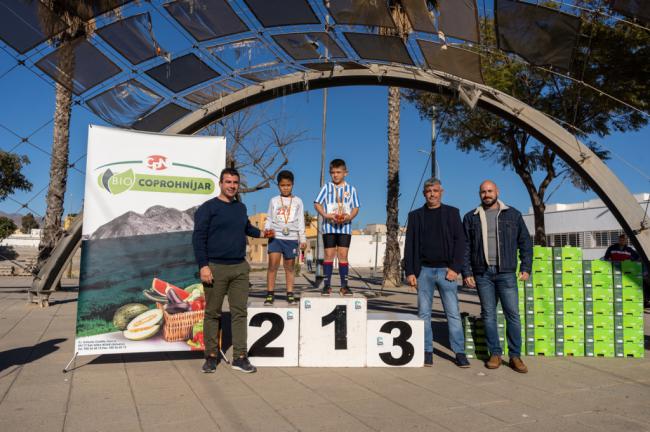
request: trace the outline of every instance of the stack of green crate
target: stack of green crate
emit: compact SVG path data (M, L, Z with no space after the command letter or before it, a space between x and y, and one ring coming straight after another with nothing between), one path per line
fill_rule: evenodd
M642 267L640 263L631 261L625 261L613 264L614 299L615 325L615 355L622 357L644 357L643 297Z
M502 307L503 306L498 302L496 313L497 328L500 345L502 349L503 354L508 354L508 349L506 331L506 322L504 313Z
M553 278L555 299L556 355L583 355L580 348L584 346L584 296L583 273L582 250L577 247L565 247L553 247L553 262L554 274Z
M535 246L533 250L532 281L532 299L529 291L525 292L526 298L525 302L526 316L526 351L528 355L538 355L551 356L555 355L555 296L553 280L553 272L552 249L548 247Z
M592 273L592 303L591 312L588 307L585 322L586 356L609 357L614 357L615 353L614 322L614 298L613 281L611 273L612 266L610 262L608 266L604 262L591 261ZM602 267L602 274L595 273L595 268ZM609 270L611 274L605 274ZM593 351L590 345L593 343Z
M527 281L522 281L517 278L518 294L518 308L520 320L521 327L521 331L522 353L526 353L526 292L531 293L531 299L533 299L533 286L532 279L533 281L532 273ZM520 271L520 262L518 262L516 274L519 275Z
M475 358L481 360L486 360L489 358L485 330L483 320L479 317L470 316L464 312L462 315L462 319L465 335L465 352L468 358Z

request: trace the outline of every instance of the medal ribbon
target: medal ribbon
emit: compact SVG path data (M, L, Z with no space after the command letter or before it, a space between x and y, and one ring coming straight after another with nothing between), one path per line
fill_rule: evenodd
M288 225L293 197L290 198L289 206L285 206L284 203L282 196L280 196L281 200L282 208L284 209L283 216L285 221L285 225Z

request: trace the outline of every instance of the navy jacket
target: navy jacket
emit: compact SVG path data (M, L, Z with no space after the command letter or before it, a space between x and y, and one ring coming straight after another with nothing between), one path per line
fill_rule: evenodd
M443 239L426 239L422 238L422 233L426 207L424 206L409 213L408 218L404 256L405 256L405 271L407 276L412 275L419 276L421 268L420 242L427 241L442 241L443 249L451 264L449 267L456 272L461 273L463 266L463 256L466 242L458 209L454 207L443 204L441 206L442 214L441 212Z
M261 232L251 224L248 218L246 206L239 201L225 202L215 197L202 204L197 210L194 217L193 245L196 261L200 268L211 262L221 264L237 264L245 261L246 251L246 236L260 237Z
M520 271L530 273L532 269L532 242L527 228L520 212L514 208L507 206L500 201L500 210L497 220L498 263L500 272L515 272L517 268L517 252L518 250L521 263ZM464 215L463 224L467 241L467 246L465 252L463 275L466 277L471 276L475 273L479 274L487 271L487 246L483 238L487 236L487 227L483 227L481 221L482 208L478 207Z

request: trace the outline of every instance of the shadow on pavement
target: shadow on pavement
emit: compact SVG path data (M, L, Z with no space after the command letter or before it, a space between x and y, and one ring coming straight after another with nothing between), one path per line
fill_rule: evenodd
M19 366L36 361L60 349L59 345L67 340L66 337L44 341L32 346L22 347L0 352L0 371L4 370L12 366Z

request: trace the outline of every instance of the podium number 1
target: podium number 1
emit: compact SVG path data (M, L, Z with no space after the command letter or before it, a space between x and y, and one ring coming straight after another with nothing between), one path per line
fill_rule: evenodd
M335 350L347 350L347 305L337 305L330 313L322 317L322 328L334 322L335 346Z

